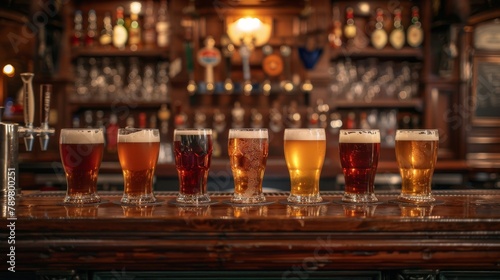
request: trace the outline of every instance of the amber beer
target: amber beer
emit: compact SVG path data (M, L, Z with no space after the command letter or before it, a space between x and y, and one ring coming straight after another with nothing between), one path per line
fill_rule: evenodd
M340 160L345 180L345 191L342 200L346 202L358 202L365 203L378 201L374 192L374 181L378 164L380 149L380 132L376 129L348 129L344 130L340 130L339 139L339 148Z
M439 139L439 135L437 130L431 130L424 129L420 130L396 130L395 147L396 157L402 179L402 190L398 200L410 202L429 202L434 201L431 191L431 187L432 177L437 159Z
M97 179L103 153L104 145L104 138L102 129L61 129L59 146L61 159L65 172L67 183L67 192L63 203L72 204L88 204L100 202L100 198L97 192Z
M179 193L176 199L178 203L189 204L197 204L211 202L207 192L207 182L213 148L212 137L212 129L174 129L174 148L175 162L180 184Z
M118 130L117 147L118 155L124 178L124 192L121 201L124 204L130 204L141 205L155 203L156 199L153 192L153 180L156 166L159 154L160 142L160 138L158 129L147 129L125 128Z
M265 201L262 188L262 183L268 155L268 129L230 129L228 139L228 153L235 186L234 194L231 201L235 203L257 203Z
M284 148L285 160L289 171L291 184L291 193L288 199L289 202L298 203L316 203L322 201L319 191L319 183L320 175L323 164L326 151L326 137L324 129L317 128L303 129L295 129L287 128L284 133Z

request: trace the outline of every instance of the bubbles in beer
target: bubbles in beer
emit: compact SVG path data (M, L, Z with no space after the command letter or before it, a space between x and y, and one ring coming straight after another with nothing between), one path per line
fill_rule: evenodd
M251 196L262 191L261 190L262 178L266 164L268 152L268 146L267 139L261 138L237 138L229 140L229 153L231 161L231 166L233 171L235 182L235 192L245 196Z
M231 166L235 183L235 194L242 197L248 198L262 194L262 181L266 165L268 153L268 133L266 129L230 129L229 134L228 153L230 158Z

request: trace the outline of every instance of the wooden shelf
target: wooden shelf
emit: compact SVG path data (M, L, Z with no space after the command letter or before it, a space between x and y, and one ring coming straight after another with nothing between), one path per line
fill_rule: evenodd
M108 101L70 101L70 105L79 107L84 108L113 108L117 107L126 106L132 108L159 108L163 102L155 101L146 102L142 101L135 101L122 101L118 102Z
M126 49L121 50L113 47L99 47L78 47L72 49L72 59L75 59L79 57L116 57L157 57L167 59L169 56L169 48L152 48L148 49L144 48L136 50Z
M423 51L421 48L417 48L405 47L399 50L394 49L389 47L379 50L369 46L365 48L352 48L330 49L330 57L332 61L339 58L374 58L404 58L414 60L422 60L424 55L423 56Z
M333 101L330 106L337 109L342 108L413 108L419 110L423 109L423 100L419 99L403 100L398 100L389 99L385 100L374 100L371 102L360 101L338 100Z

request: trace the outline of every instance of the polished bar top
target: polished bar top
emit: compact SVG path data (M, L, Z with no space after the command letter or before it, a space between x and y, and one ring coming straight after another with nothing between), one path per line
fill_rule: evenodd
M411 267L438 269L477 269L500 270L500 190L458 191L435 191L437 201L434 205L420 206L396 203L397 193L376 193L382 203L370 205L342 204L340 191L321 193L327 204L308 206L286 204L287 193L266 193L270 205L241 207L227 204L230 193L214 193L210 195L217 204L199 207L174 206L175 192L156 193L162 204L149 207L119 206L120 192L101 192L104 203L94 206L78 207L62 205L63 192L25 192L17 200L16 243L19 263L30 264L26 269L120 269L124 266L131 270L202 270L225 269L235 270L272 269L288 269L310 258L321 263L320 269L400 269Z

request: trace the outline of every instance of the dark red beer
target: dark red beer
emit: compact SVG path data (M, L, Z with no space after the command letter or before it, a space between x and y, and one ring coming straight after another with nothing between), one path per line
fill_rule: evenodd
M374 180L378 164L380 149L380 143L339 143L340 160L345 180L345 192L355 194L374 193Z
M179 194L182 196L192 197L193 196L202 196L207 194L207 186L208 172L210 167L212 151L212 135L210 129L210 133L202 133L198 130L192 129L194 130L176 130L174 137L174 149L175 159L180 185Z

